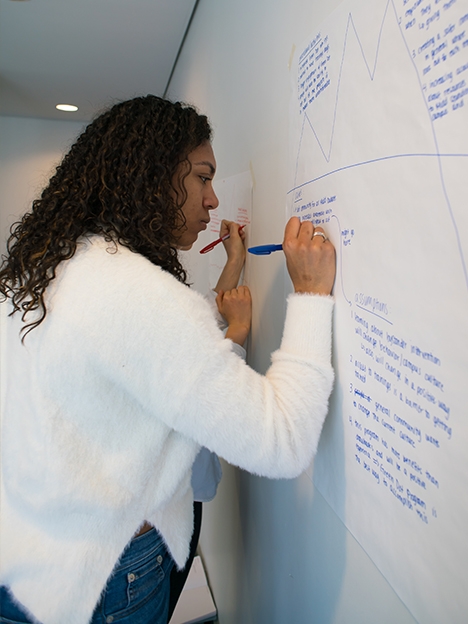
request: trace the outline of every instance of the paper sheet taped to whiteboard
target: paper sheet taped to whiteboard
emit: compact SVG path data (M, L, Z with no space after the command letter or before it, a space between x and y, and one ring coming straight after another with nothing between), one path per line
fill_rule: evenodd
M252 208L252 179L250 171L245 172L215 181L214 186L215 191L219 200L219 207L211 212L209 229L213 238L217 238L219 234L220 226L223 219L234 221L240 225L248 226L251 222ZM226 253L222 245L218 245L208 254L209 266L209 283L211 288L215 287L221 272L226 262ZM248 227L245 231L248 238Z
M334 359L337 381L314 469L314 482L377 565L419 622L465 622L468 611L468 541L465 536L468 523L468 415L468 174L468 1L347 0L297 49L292 69L291 126L288 213L322 225L337 248L338 269L335 289Z

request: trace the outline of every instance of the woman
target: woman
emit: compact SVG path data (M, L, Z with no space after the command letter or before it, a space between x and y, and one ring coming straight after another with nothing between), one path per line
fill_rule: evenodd
M333 380L330 357L334 249L321 229L293 218L286 225L283 247L295 292L289 299L282 344L265 376L258 375L232 350L233 343L243 344L250 327L250 295L246 287L218 292L217 306L229 325L225 339L206 300L186 286L186 275L176 251L191 248L218 203L211 184L216 169L208 120L190 107L149 96L118 104L92 122L74 144L39 199L13 232L0 276L1 289L6 298L5 346L9 357L2 436L1 621L80 624L118 621L124 624L165 623L167 616L169 577L173 564L182 569L187 558L193 525L191 467L202 445L252 473L275 478L297 476L308 464L317 445ZM233 249L241 249L237 227L230 226Z

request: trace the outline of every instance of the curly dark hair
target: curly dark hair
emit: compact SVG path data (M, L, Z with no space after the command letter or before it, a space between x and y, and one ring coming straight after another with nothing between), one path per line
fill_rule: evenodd
M4 256L0 272L0 292L12 301L14 313L21 310L23 323L30 312L39 311L39 317L23 326L23 337L43 321L46 315L44 291L56 274L57 266L74 255L79 237L89 234L102 234L107 240L117 242L144 256L186 284L187 276L178 258L173 234L186 223L181 208L186 198L183 181L191 169L187 155L200 145L211 140L211 128L207 118L188 105L149 95L116 104L93 121L74 143L39 198L33 202L31 211L11 227L7 247L8 255ZM179 165L183 162L189 163L181 175Z

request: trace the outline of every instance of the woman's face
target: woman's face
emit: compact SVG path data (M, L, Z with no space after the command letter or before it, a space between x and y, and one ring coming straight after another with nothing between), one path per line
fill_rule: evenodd
M188 163L182 162L176 175L177 180L175 185L176 189L180 185L181 175L186 193L186 199L181 209L185 219L185 224L175 232L176 245L179 249L186 250L190 249L201 231L206 229L210 219L210 211L218 207L219 201L213 189L212 182L216 168L216 163L211 145L208 143L204 143L189 153L187 158L190 164L191 169L187 176L183 177L188 168Z

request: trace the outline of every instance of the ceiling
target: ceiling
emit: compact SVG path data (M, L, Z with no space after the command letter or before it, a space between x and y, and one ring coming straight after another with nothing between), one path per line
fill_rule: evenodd
M0 114L65 120L88 121L101 109L116 101L150 93L162 96L166 89L181 46L198 0L0 0ZM80 108L77 113L58 112L54 106L59 103L74 104Z

